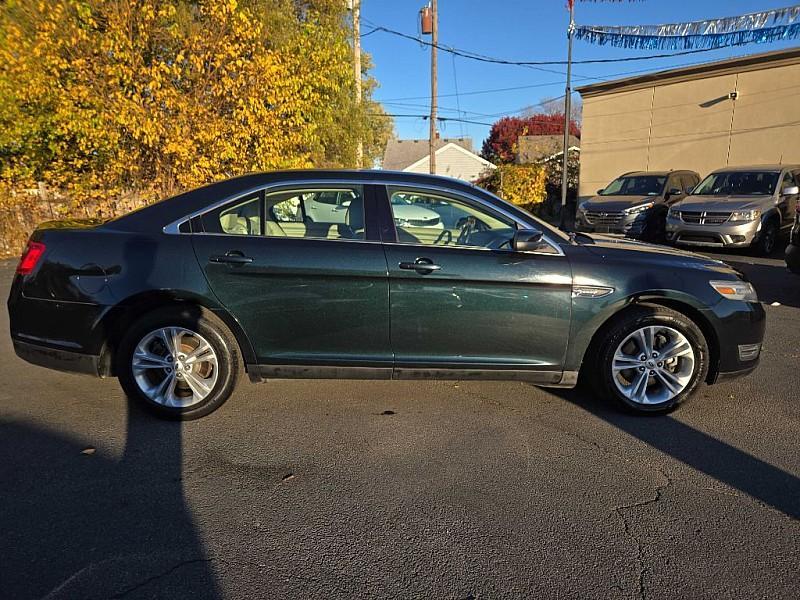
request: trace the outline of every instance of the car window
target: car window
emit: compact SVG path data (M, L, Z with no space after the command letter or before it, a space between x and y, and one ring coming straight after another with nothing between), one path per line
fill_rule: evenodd
M273 192L265 196L265 235L271 237L282 237L339 240L365 240L365 229L363 191L360 185L341 189L307 189Z
M222 233L234 235L262 235L262 223L260 211L261 205L261 194L258 193L238 203L221 211L218 216L219 227Z
M665 176L623 176L613 181L602 191L600 195L646 196L647 195L656 196L662 194L667 177Z
M780 186L781 192L784 188L796 186L795 180L791 172L786 172Z
M681 178L682 188L684 192L689 192L687 191L691 189L697 184L697 180L694 176L686 174L688 175L682 175Z
M468 247L499 248L508 244L513 237L516 227L514 222L491 211L466 201L427 192L395 188L389 188L390 204L399 242L404 244Z
M705 178L697 187L693 194L697 195L773 195L780 173L772 171L730 171L726 172L713 173Z

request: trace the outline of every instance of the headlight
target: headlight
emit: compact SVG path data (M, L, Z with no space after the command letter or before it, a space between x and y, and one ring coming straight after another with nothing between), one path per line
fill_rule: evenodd
M752 221L759 218L761 214L761 211L756 209L757 210L735 211L731 213L729 220L731 222L743 222Z
M639 205L623 210L627 214L636 214L648 210L654 206L654 202L650 202L643 204Z
M670 218L680 220L681 216L681 212L679 209L675 208L670 208L668 211L668 218Z
M752 284L739 280L734 281L709 281L710 285L721 295L726 298L734 300L739 300L749 302L758 302L757 294Z
M578 203L577 210L580 212L586 212L588 208L588 202L583 202L579 204Z

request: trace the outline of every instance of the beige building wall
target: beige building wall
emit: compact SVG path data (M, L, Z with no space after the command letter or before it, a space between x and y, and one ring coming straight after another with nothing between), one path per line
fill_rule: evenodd
M622 173L635 170L691 169L704 176L714 169L726 166L774 163L800 163L800 63L771 67L766 63L753 70L714 72L701 77L683 78L672 76L630 89L625 87L597 94L584 93L581 170L579 192L581 198L592 195ZM729 93L738 92L737 100L730 99Z

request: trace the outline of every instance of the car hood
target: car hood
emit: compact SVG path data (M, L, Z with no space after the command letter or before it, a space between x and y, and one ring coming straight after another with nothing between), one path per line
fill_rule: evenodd
M392 211L396 219L420 220L425 221L439 219L439 214L429 209L418 206L403 204L394 204L392 207Z
M699 254L660 245L646 243L620 237L592 234L579 234L593 239L591 243L586 243L586 248L594 254L607 256L612 254L618 259L625 260L651 262L658 265L678 266L709 270L721 273L738 273L738 271L721 261Z
M586 202L584 208L589 211L596 212L618 212L649 202L655 202L660 198L657 196L594 196Z
M733 195L725 196L711 196L707 195L701 196L690 196L673 206L678 210L694 211L703 212L701 211L719 212L742 211L756 209L761 209L768 205L773 197L768 195L764 195L752 196L754 195L740 196Z

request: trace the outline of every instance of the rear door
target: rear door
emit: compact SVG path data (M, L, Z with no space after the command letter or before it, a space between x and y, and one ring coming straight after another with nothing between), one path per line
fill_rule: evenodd
M385 203L392 210L410 201L442 214L442 223L427 227L411 225L396 214L384 230L392 230L385 246L389 269L390 291L391 337L398 377L414 376L415 369L443 369L459 369L464 376L490 370L518 370L540 375L542 382L553 382L559 378L569 335L571 311L571 271L567 259L556 245L543 246L541 253L519 253L510 251L508 244L516 228L514 221L467 197L422 187L388 187Z
M196 255L216 296L243 327L250 339L259 363L264 365L357 366L386 368L385 375L390 377L392 358L389 342L389 319L387 266L374 215L374 190L371 186L351 185L295 185L256 191L202 216L202 232L192 234ZM335 222L309 218L309 207L340 194L350 198L346 214ZM303 376L314 376L324 371L311 369Z

